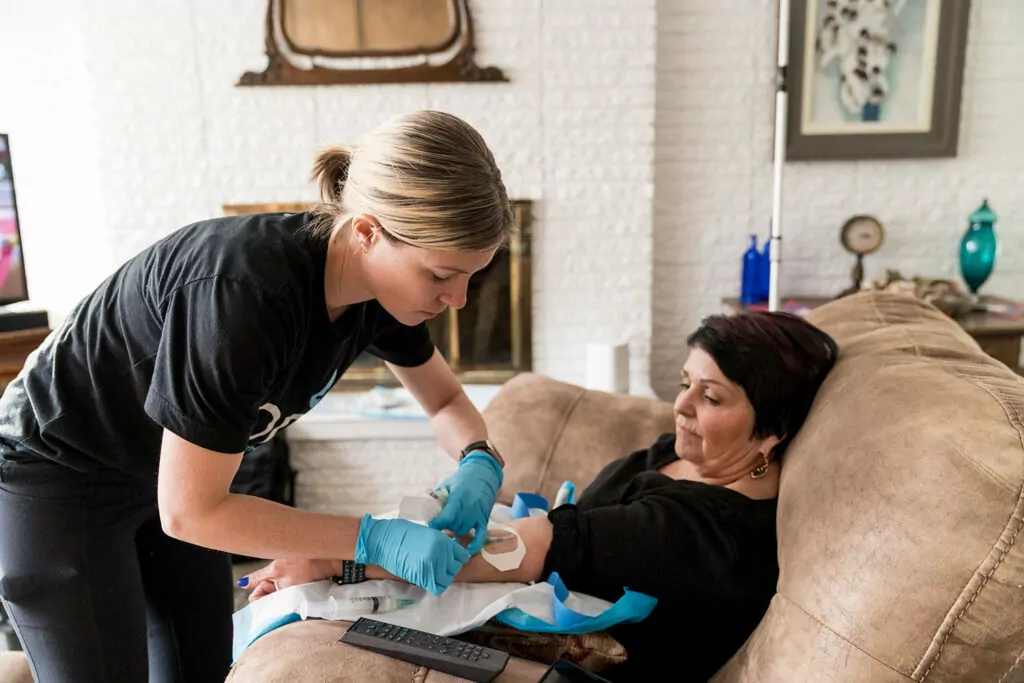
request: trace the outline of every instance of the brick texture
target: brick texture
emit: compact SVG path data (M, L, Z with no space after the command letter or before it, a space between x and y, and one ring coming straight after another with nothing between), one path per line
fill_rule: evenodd
M297 88L238 88L233 85L243 71L262 68L264 2L229 0L104 1L59 0L43 3L0 0L0 128L12 134L28 272L34 303L50 310L57 321L116 265L181 224L220 214L221 204L312 199L308 168L318 147L354 141L392 113L425 107L449 110L476 125L494 150L512 196L535 199L534 354L536 370L570 381L583 381L586 342L630 342L633 391L652 385L669 398L685 334L738 288L740 255L750 233L766 234L770 212L776 3L772 0L488 0L473 1L481 63L501 66L512 80L507 84L448 84ZM856 211L876 214L887 227L887 243L867 264L869 277L889 268L956 278L956 249L967 216L986 195L1001 217L1002 253L988 290L1010 295L1024 293L1024 229L1022 83L1024 5L1014 0L975 0L971 14L959 156L955 159L788 164L785 175L785 291L828 294L844 287L851 262L836 240L840 223Z
M494 151L512 196L536 200L534 239L535 367L567 380L583 380L583 344L588 341L630 341L632 374L639 386L647 384L651 321L653 207L655 0L490 0L474 3L479 63L500 65L512 81L508 84L449 84L334 87L237 88L233 85L245 70L262 70L264 3L247 0L163 0L159 2L55 0L58 7L0 0L0 62L20 72L13 92L7 84L0 102L0 123L12 131L26 236L27 267L34 298L59 318L111 268L180 225L219 214L222 204L312 199L315 194L307 178L316 149L329 144L353 143L390 114L433 107L460 115L480 130ZM52 210L61 181L82 178L89 186L75 192L91 201L87 216L58 200L60 211ZM76 254L89 254L85 265L65 252L65 235L78 235ZM75 281L54 277L53 262L82 273Z
M685 338L705 315L721 311L720 298L739 294L741 256L754 232L763 244L771 217L774 80L778 3L773 0L662 0L658 2L655 161L652 383L658 394L669 398L676 392L676 372L685 357ZM866 259L866 277L882 277L886 268L900 269L904 274L959 279L957 251L969 215L986 196L1001 218L996 227L1002 243L995 272L983 290L1010 296L1024 296L1024 175L1020 161L1024 153L1024 120L1016 113L1024 99L1024 48L1018 37L1024 28L1024 4L1013 0L974 0L969 24L958 157L952 159L787 163L784 182L784 259L781 292L828 295L847 287L852 260L837 240L841 224L854 213L875 214L887 229L883 249Z
M295 489L297 506L318 512L359 516L365 513L377 514L396 509L403 495L422 496L455 469L454 461L441 451L432 439L399 440L376 439L372 440L291 441L291 463L296 472Z

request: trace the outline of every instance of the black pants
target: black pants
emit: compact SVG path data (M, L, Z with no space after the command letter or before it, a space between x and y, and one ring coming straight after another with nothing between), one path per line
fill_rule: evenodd
M162 532L156 506L156 483L112 471L82 474L57 464L16 454L0 455L0 597L30 661L35 679L41 683L140 682L158 683L223 681L230 667L231 651L232 578L229 556L172 539Z

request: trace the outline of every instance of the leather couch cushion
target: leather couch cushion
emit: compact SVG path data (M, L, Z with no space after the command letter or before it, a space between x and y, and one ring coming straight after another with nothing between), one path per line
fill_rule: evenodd
M226 683L450 683L455 683L463 679L337 642L352 622L311 620L292 623L270 632L251 645L227 677ZM510 659L508 666L494 683L536 683L547 667L541 664L520 659Z
M1022 485L1024 481L1024 380L980 351L976 343L953 322L931 306L901 295L873 293L846 298L815 310L809 318L836 338L841 355L784 462L778 513L780 576L778 591L766 617L740 653L719 674L716 681L891 681L1024 680L1024 558Z
M671 404L640 397L608 394L557 381L540 375L527 373L510 380L483 411L489 435L507 463L504 483L497 500L508 504L518 492L537 492L552 502L563 481L571 479L580 491L611 461L651 445L658 436L673 429Z

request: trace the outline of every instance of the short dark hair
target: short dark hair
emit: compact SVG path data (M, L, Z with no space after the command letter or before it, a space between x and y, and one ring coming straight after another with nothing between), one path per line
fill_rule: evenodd
M781 458L805 420L818 390L835 362L838 352L837 344L829 335L798 316L781 312L752 311L733 315L716 315L705 318L698 329L687 338L688 347L699 348L709 354L727 378L743 388L754 410L755 420L752 437L761 438L773 435L781 439L773 451L775 458Z

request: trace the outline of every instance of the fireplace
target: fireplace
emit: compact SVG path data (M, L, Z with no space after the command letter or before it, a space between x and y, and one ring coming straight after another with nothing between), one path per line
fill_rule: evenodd
M512 200L512 207L517 230L508 248L499 251L487 268L473 276L470 282L466 306L461 310L450 309L428 323L433 341L463 384L500 384L517 374L532 370L531 335L531 200ZM397 380L380 360L364 352L336 384L335 389L360 389L379 385L396 386ZM301 212L311 207L306 203L226 205L222 208L225 215L271 212Z

